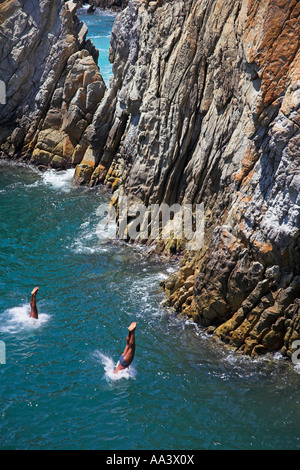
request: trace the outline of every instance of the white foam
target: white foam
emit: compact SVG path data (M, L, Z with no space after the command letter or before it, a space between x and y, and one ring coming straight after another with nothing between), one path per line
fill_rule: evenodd
M99 253L107 251L108 247L111 243L112 239L107 237L107 233L101 234L99 221L97 215L97 210L95 215L94 212L88 219L88 220L82 223L80 227L80 231L79 235L72 244L71 249L76 253L84 254L88 254Z
M70 169L63 171L57 171L53 169L51 169L46 171L42 174L42 179L44 183L56 189L62 189L67 191L71 189L75 169Z
M105 34L103 35L97 35L91 36L91 40L99 39L104 38L110 38L111 36L110 34L106 35ZM108 52L107 51L107 49L101 48L103 49L99 48L98 47L98 51Z
M29 304L22 304L24 305L14 307L6 310L2 313L1 318L2 316L0 330L3 333L15 333L19 331L26 330L31 330L39 328L49 320L50 316L44 313L38 313L38 319L35 319L29 316L30 314L30 308Z
M97 350L94 353L95 359L101 363L104 367L105 375L106 380L111 381L117 381L124 378L126 379L135 378L136 374L136 369L132 365L125 369L119 371L115 375L114 371L118 364L118 361L116 365L113 360L110 356L104 354Z
M178 263L175 264L177 265L167 267L166 270L167 273L171 273L172 274L178 271L180 267Z
M86 4L82 5L77 11L77 14L81 14L90 8L90 5L87 5Z
M76 253L81 254L92 254L99 253L107 251L106 242L97 238L96 231L89 226L88 229L84 230L80 235L72 244L70 248ZM90 247L89 245L90 242Z

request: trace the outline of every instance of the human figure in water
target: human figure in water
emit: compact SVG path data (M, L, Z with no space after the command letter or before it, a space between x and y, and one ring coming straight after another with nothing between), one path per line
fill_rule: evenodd
M39 288L37 287L35 287L31 293L31 300L30 305L31 309L30 313L30 317L37 319L38 319L38 312L36 304L36 295Z
M136 322L132 322L130 326L128 327L128 331L126 343L126 346L123 353L119 358L119 362L114 372L115 373L125 369L130 365L133 360L135 352L135 336Z

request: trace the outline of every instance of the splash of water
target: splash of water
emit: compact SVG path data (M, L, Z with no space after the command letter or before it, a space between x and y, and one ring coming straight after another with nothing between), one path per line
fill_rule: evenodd
M39 313L38 319L30 318L30 307L27 303L22 305L18 306L5 310L2 315L3 319L1 322L0 331L3 333L15 333L22 330L30 330L38 328L49 321L50 317L47 313Z

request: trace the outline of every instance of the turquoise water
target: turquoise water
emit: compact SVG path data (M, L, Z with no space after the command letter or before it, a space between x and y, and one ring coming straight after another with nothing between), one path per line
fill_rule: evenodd
M107 86L109 85L109 81L112 75L112 65L108 59L108 51L110 43L110 39L111 31L116 14L108 11L103 11L97 8L94 14L87 14L87 10L88 6L79 9L77 15L81 21L82 21L87 25L88 29L87 38L90 38L95 46L99 51L98 65L103 78Z
M97 207L108 199L102 188L77 188L72 183L72 171L40 173L30 167L0 163L1 246L0 281L0 339L6 343L6 364L0 364L1 389L0 406L0 447L6 449L246 449L299 449L300 410L299 397L299 374L283 359L254 361L236 356L214 342L192 323L177 319L160 305L164 297L158 283L175 269L176 265L148 258L142 248L129 246L117 241L107 244L99 240L96 233L98 222ZM138 322L136 355L131 368L117 379L112 372L124 347L127 326L134 320ZM30 292L35 285L39 286L38 300L39 320L29 319Z

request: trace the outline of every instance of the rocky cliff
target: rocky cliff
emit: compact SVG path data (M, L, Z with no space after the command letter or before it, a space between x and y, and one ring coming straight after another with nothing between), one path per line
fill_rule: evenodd
M7 0L0 4L0 38L1 42L0 57L0 79L6 84L6 103L0 107L1 120L0 137L1 150L6 156L30 159L37 165L64 168L76 163L76 150L84 131L91 121L94 113L105 92L106 87L95 62L98 54L91 42L86 40L87 28L75 15L76 6L73 2L25 0Z
M201 249L187 252L176 239L164 246L172 251L183 250L182 269L164 283L168 304L180 314L191 318L234 349L251 355L280 350L283 355L292 356L293 341L300 338L299 215L300 82L299 23L300 4L295 0L200 0L130 1L128 7L117 17L112 34L110 54L114 75L110 88L105 91L100 77L95 70L96 98L87 99L86 73L81 73L86 60L92 61L90 53L78 40L78 32L66 43L66 31L72 30L77 22L52 11L55 26L50 31L66 45L67 61L55 56L55 49L48 49L44 60L51 56L53 69L46 69L57 77L48 90L46 76L40 73L35 88L40 87L39 99L48 102L46 107L29 99L17 103L7 124L2 147L31 155L31 162L63 167L77 164L75 178L78 184L106 184L113 192L112 202L116 202L119 194L127 194L132 202L141 201L147 206L156 203L203 204L205 219L204 243ZM62 135L67 149L65 154L57 144ZM42 37L47 37L51 23L47 22ZM71 53L66 44L78 45ZM30 75L28 96L33 83Z

